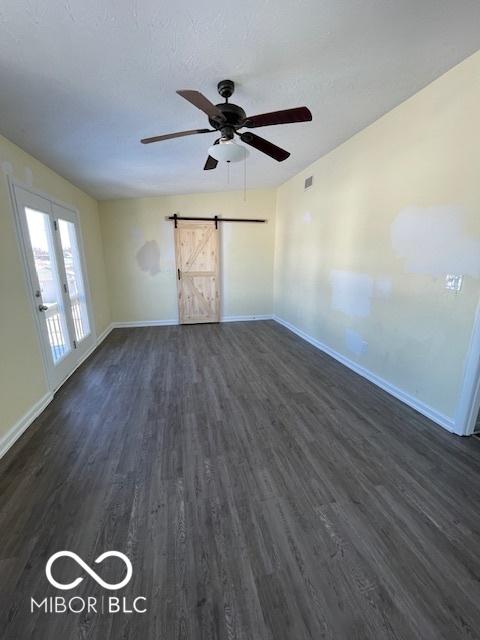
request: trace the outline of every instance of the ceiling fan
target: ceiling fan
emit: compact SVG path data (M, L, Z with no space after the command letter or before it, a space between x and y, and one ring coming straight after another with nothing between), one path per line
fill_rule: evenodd
M220 159L228 162L243 159L247 151L242 147L234 143L235 134L246 144L253 147L280 162L289 157L290 153L261 137L249 131L242 132L238 130L245 128L250 129L265 126L311 121L313 116L306 106L271 112L247 117L245 111L239 106L228 102L234 91L234 82L230 80L222 80L217 86L219 94L224 98L226 102L215 105L199 92L194 90L180 90L176 92L207 115L212 129L196 129L146 138L140 141L144 144L162 141L174 138L217 131L222 135L210 147L204 170L215 169Z

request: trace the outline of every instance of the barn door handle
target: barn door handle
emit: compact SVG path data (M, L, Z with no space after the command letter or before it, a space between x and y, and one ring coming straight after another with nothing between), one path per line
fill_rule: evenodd
M179 268L177 268L177 275L179 281L181 278L181 272Z

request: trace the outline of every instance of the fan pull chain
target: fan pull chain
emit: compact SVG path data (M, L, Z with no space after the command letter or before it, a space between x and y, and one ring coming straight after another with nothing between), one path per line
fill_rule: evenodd
M227 184L230 184L230 163L231 162L227 161Z
M244 160L244 182L243 189L244 193L243 194L243 199L245 203L247 199L246 196L246 184L247 180L246 175L246 155L245 153Z

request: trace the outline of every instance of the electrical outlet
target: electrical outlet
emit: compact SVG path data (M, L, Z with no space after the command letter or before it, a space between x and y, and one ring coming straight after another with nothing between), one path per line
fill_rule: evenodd
M447 274L445 280L445 289L456 292L460 292L462 286L463 280L463 275Z

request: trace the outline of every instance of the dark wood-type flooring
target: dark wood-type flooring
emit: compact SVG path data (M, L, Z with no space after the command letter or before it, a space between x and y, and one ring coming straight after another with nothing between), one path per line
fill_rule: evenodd
M480 638L480 441L454 437L272 321L195 326L116 329L60 390L54 400L0 462L0 635L1 639L70 640L94 638L99 640L248 639L257 640L380 639L445 640ZM30 614L30 598L113 595L148 597L147 614ZM44 570L48 556L63 549L74 551L104 579L114 583L122 577L117 559L94 565L97 556L110 549L124 552L133 562L133 578L121 592L106 592L71 560L59 561L54 572L63 580L87 576L76 590L60 592L48 584Z

